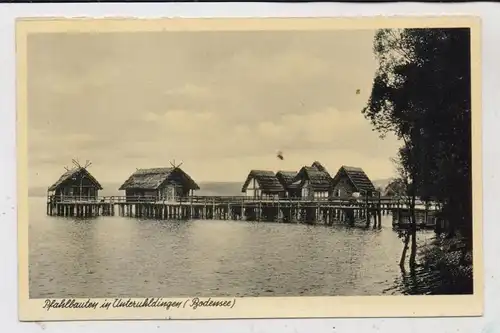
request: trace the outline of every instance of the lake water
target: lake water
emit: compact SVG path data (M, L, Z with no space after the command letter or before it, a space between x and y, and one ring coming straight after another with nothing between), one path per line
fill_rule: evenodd
M395 284L401 275L398 264L403 244L392 229L390 216L384 216L380 230L353 228L339 225L331 226L238 221L160 221L121 217L101 217L89 220L46 216L45 198L30 198L29 254L30 294L31 298L62 297L121 297L248 296L270 296L381 295ZM433 233L419 233L419 241L427 241Z

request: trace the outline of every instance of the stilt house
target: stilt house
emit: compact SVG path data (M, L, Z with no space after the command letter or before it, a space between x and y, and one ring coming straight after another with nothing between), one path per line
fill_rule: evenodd
M95 179L85 167L78 166L68 170L60 176L60 177L53 185L48 188L48 195L55 201L94 201L98 199L98 191L103 189L99 182Z
M294 171L277 171L276 176L283 187L285 191L285 196L291 198L297 198L301 196L301 190L299 185L301 184L297 183L294 183L294 179L298 172Z
M398 179L393 179L388 183L383 192L384 197L385 196L389 196L394 197L403 196L406 194L405 187L402 180Z
M121 186L118 190L124 190L126 195L127 201L136 200L139 198L146 201L150 200L154 201L161 200L171 201L181 197L187 197L193 195L195 191L200 189L194 180L186 173L178 167L164 167L160 168L137 169Z
M372 196L377 192L372 182L361 168L355 167L345 166L341 166L337 173L334 177L332 183L332 189L334 197L352 197L353 193L358 193L362 196Z
M331 192L331 185L332 179L330 175L322 165L318 162L314 162L311 166L306 166L302 167L295 177L293 181L292 186L297 186L300 190L300 197L305 199L324 198L329 197Z
M257 170L251 170L242 188L242 192L248 197L259 199L274 198L285 197L285 190L273 171Z

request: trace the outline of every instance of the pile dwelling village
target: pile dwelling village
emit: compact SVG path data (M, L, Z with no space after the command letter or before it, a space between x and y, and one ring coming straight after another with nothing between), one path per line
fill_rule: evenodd
M99 196L99 192L103 189L99 182L88 170L90 162L82 165L73 159L74 167L67 169L54 184L47 189L47 214L51 216L79 217L86 218L101 216L123 216L147 219L201 219L267 221L332 225L334 223L359 224L368 227L373 223L373 227L380 227L382 215L393 214L393 226L403 227L409 224L409 210L404 200L389 193L382 193L377 190L365 172L360 167L341 166L333 177L322 164L317 161L296 171L287 171L251 170L242 182L241 196L197 196L196 191L201 189L193 178L181 169L181 164L172 163L169 167L138 169L129 176L118 189L123 192L123 196ZM420 227L436 227L437 209L426 203L424 208L417 211L417 221Z

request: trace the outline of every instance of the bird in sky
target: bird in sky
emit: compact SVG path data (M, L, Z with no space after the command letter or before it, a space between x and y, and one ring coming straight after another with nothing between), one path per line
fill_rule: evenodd
M360 89L357 89L356 92L357 95L361 94L360 93Z
M278 151L277 154L277 158L281 160L284 160L284 157L282 152L280 151Z

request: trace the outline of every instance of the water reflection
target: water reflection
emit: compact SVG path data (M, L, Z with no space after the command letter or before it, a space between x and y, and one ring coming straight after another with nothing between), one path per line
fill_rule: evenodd
M351 228L344 226L331 226L232 221L162 221L117 217L100 217L92 220L46 217L43 201L31 203L30 235L30 296L35 298L46 297L129 297L160 296L168 297L197 295L202 296L277 296L376 295L387 293L407 293L403 286L410 284L411 278L401 278L398 264L403 244L392 229L391 222L386 216L380 229ZM419 238L425 239L428 235L420 234ZM396 280L398 287L391 290Z
M419 243L417 253L417 264L415 268L407 270L403 268L399 277L394 280L393 286L384 290L384 293L415 295L440 295L473 294L472 257L461 261L462 254L458 251L448 251L439 246L427 246ZM433 237L427 240L435 241Z

